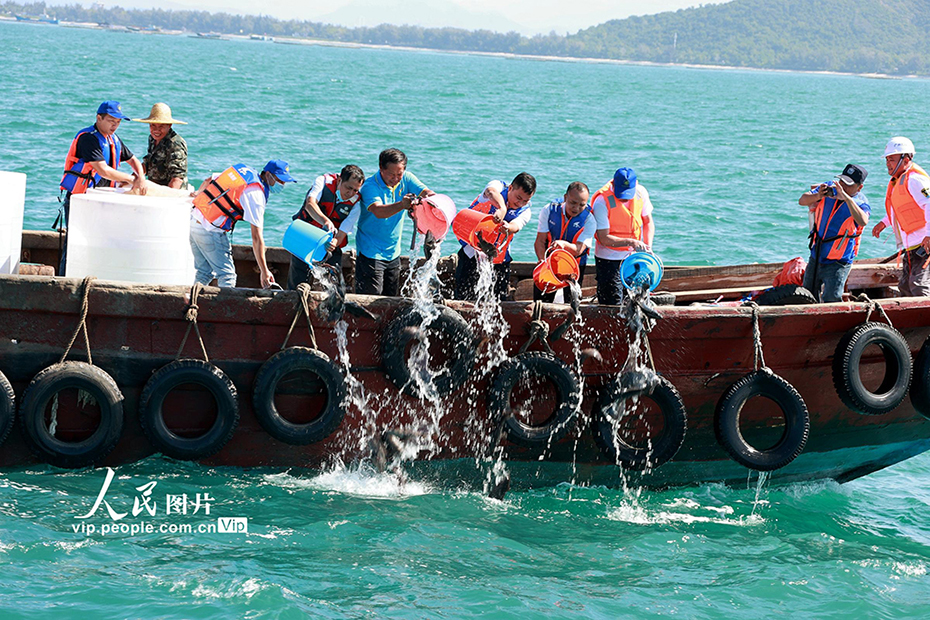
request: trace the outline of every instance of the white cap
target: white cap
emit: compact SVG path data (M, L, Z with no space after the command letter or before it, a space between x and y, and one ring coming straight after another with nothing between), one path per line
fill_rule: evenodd
M911 140L905 137L898 136L900 137L893 137L888 143L885 149L884 156L886 157L898 154L909 154L914 155L916 152L915 148Z

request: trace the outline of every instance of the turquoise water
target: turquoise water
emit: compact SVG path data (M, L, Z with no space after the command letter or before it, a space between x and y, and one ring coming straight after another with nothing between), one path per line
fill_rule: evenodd
M79 610L98 617L268 618L657 617L925 617L930 611L930 457L923 456L850 484L819 483L762 489L757 498L755 475L743 489L712 485L659 492L563 486L511 493L500 503L451 481L409 480L349 470L329 472L218 470L155 458L119 469L105 498L122 519L114 522L104 507L84 522L105 480L105 470L66 472L40 467L0 473L0 608L5 617L69 617ZM658 251L669 263L715 264L783 260L806 252L806 214L796 200L808 184L829 178L852 160L871 170L866 192L881 213L884 143L891 135L909 135L922 153L929 143L923 115L930 82L871 80L855 77L551 62L419 52L293 46L244 41L213 41L0 23L0 169L29 173L26 227L48 228L57 210L57 185L65 152L76 130L91 123L99 100L119 98L130 115L145 116L154 101L169 102L191 149L191 176L196 178L240 160L258 166L271 157L286 158L300 183L271 204L267 237L276 246L314 175L354 162L373 173L380 149L394 145L408 152L410 168L428 185L466 204L488 180L528 170L540 180L537 204L558 196L576 178L598 187L620 164L635 167L654 200ZM168 496L210 495L211 514L165 515ZM198 527L231 517L248 518L248 534L158 531L163 527ZM147 142L145 126L125 123L118 133L141 156ZM132 514L133 500L152 482L155 513ZM890 241L863 240L862 255L883 256L894 251ZM531 260L533 235L528 230L515 241L517 259ZM156 530L103 535L99 529L115 523ZM82 522L96 526L97 533L74 532Z

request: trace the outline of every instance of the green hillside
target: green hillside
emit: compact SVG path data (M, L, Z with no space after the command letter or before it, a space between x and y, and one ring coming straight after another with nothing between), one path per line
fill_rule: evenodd
M930 72L928 34L930 23L930 0L735 0L728 3L608 22L579 32L566 38L567 49L585 50L590 56L636 60L789 69L926 74Z
M313 39L462 51L495 52L782 69L930 75L930 0L736 0L727 3L607 22L567 36L553 34L525 38L514 32L469 31L457 28L426 28L383 24L375 27L349 28L316 22L198 11L128 10L118 7L48 6L43 2L30 3L0 2L0 14L50 15L67 21L102 22L115 25L240 34L307 37Z

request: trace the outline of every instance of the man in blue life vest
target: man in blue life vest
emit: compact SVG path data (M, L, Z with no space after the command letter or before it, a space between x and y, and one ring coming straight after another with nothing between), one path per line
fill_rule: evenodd
M842 301L843 290L859 247L860 236L870 217L871 208L865 195L861 191L868 172L857 164L848 164L834 182L817 184L799 197L799 205L809 207L811 225L810 240L811 253L803 281L803 286L813 293L818 300L826 303Z
M890 177L885 199L886 215L873 229L872 233L877 239L884 228L891 226L895 236L902 263L902 271L899 278L899 291L902 296L930 296L930 175L913 161L916 151L911 139L899 136L891 139L885 149L886 168Z
M328 173L317 177L307 193L302 207L292 219L299 219L334 233L334 236L328 247L329 255L325 262L338 268L342 266L342 248L347 245L347 236L353 229L358 219L359 209L355 208L359 201L359 191L366 178L360 167L351 164L343 167L339 174ZM298 284L310 281L310 268L304 261L292 255L287 284L289 289L295 290Z
M85 193L90 187L109 187L113 184L131 187L134 193L145 194L147 187L142 164L115 134L122 120L130 120L122 113L119 101L108 101L101 103L97 110L95 124L79 131L73 139L67 155L60 187L66 193L63 202L65 229L69 220L71 195ZM64 240L58 275L65 275L67 247L67 235ZM118 171L121 162L128 162L133 174Z
M190 241L196 268L195 282L207 285L216 277L219 287L235 287L237 278L232 253L230 235L237 221L244 220L250 224L253 253L259 269L261 288L270 288L275 282L266 262L263 234L264 213L270 194L279 193L287 182L297 182L289 173L289 165L281 160L270 160L260 174L243 164L236 164L204 181L194 196L190 230Z
M413 204L416 198L435 194L407 169L407 157L402 151L390 147L379 154L379 171L365 181L360 190L361 201L356 229L356 245L357 251L355 292L361 294L395 296L399 293L401 241L405 211L413 219Z
M510 264L513 260L509 248L512 236L521 230L531 219L531 199L536 190L536 179L528 172L520 172L507 187L502 180L491 180L480 195L474 199L469 208L489 214L493 217L494 222L500 225L500 233L508 235L508 239L500 254L492 259L494 275L494 293L501 301L509 297L510 279ZM461 241L462 248L458 251L454 295L455 299L474 301L477 297L477 289L479 277L477 264L476 249Z
M655 228L652 216L653 206L646 188L638 182L636 173L630 168L625 167L617 169L612 180L594 194L591 203L597 224L595 253L598 303L619 306L623 296L623 286L620 276L620 267L624 258L637 251L650 251L654 239Z
M542 261L550 248L561 249L571 252L579 261L579 284L583 280L588 255L593 243L597 226L593 211L588 202L590 189L583 182L575 181L569 185L563 197L551 202L541 210L534 249L538 260ZM543 293L539 288L534 286L534 299L552 303L556 293Z

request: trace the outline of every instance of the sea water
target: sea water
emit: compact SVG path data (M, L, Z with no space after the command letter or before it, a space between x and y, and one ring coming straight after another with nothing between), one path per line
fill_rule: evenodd
M663 492L563 486L513 491L500 502L454 480L422 480L345 466L326 471L217 469L155 457L117 469L106 490L107 469L70 472L38 466L0 472L0 612L5 617L69 617L79 612L103 617L264 618L657 617L925 617L930 611L930 459L924 455L847 485L826 482L770 487L751 474L740 488L706 485ZM539 179L533 213L577 179L597 190L621 164L635 168L655 204L656 250L667 264L720 264L783 260L806 253L807 212L796 204L800 193L855 161L871 172L865 190L877 214L883 213L883 145L894 134L914 139L920 163L930 141L923 117L930 81L872 80L861 77L563 62L412 51L285 45L247 41L213 41L0 22L0 169L28 173L26 228L49 229L58 210L57 187L67 147L77 130L93 123L96 106L104 99L119 99L130 116L144 117L157 100L170 104L189 146L192 180L240 161L258 167L271 158L287 159L299 183L273 198L266 218L266 240L276 246L314 176L354 162L372 175L381 149L396 146L408 153L411 172L464 207L492 178L508 180L525 169ZM118 133L137 156L146 152L147 126L124 122ZM535 220L511 245L517 260L532 260ZM893 243L865 236L861 256L889 256ZM235 240L249 242L244 228Z

